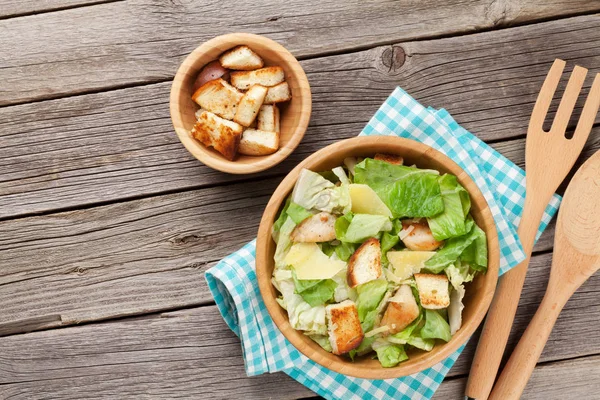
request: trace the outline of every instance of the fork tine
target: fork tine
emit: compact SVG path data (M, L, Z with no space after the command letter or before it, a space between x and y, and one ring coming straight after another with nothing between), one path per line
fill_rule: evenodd
M575 141L582 149L590 133L595 120L596 115L600 106L600 72L595 77L587 98L582 112L576 127L572 140Z
M564 93L562 97L551 128L549 132L556 134L564 134L583 84L588 70L576 65L570 77Z
M545 118L552 100L555 91L559 83L563 71L566 64L565 60L555 59L553 64L545 79L533 109L529 125L529 130L542 130L543 124Z

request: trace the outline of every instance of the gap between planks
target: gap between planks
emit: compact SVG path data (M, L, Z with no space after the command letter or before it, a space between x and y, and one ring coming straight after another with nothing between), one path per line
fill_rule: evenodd
M561 3L549 3L540 0L524 3L514 0L495 0L490 2L458 1L441 6L435 0L416 8L398 3L370 4L341 2L337 4L317 2L320 12L304 14L310 5L299 7L291 3L275 8L272 2L261 3L254 0L230 9L205 3L201 20L196 17L197 9L188 4L172 2L166 5L143 1L105 3L106 7L80 7L68 16L50 12L36 22L47 41L56 41L53 54L46 56L36 48L40 35L30 35L31 24L22 23L20 18L5 20L11 22L7 29L23 30L23 42L16 48L11 41L0 42L6 54L14 54L19 63L5 67L16 71L7 73L16 92L21 92L20 99L0 95L0 103L23 103L38 96L57 98L52 93L65 93L64 87L78 87L80 92L94 88L132 83L142 74L147 80L172 74L178 60L192 49L192 45L208 38L204 25L209 25L215 34L235 30L242 30L271 36L280 41L301 58L357 51L385 44L403 41L430 40L435 37L446 38L480 32L485 33L496 27L527 27L527 22L554 21L590 15L600 10L598 5L582 0L570 1L568 9ZM52 78L44 86L46 93L40 95L39 85L31 86L28 79L33 75L44 76L48 74ZM103 21L110 23L103 36L88 36L91 28ZM125 53L127 57L113 57L106 49L113 47ZM60 31L66 17L74 28L69 31ZM243 12L246 23L238 23L237 12ZM110 75L100 67L104 64L111 64ZM337 25L331 26L328 16L335 16ZM80 40L88 45L82 49L75 45ZM428 24L426 29L422 21L427 19L438 22ZM394 18L395 14L402 15L402 25ZM250 11L253 7L261 10L256 16ZM217 12L228 17L215 19ZM310 19L321 16L312 24L307 24ZM97 58L94 63L84 63L93 57ZM326 39L330 37L337 37L336 42ZM77 54L78 59L72 60L72 54ZM173 42L165 47L164 41ZM273 13L274 18L264 18ZM77 31L77 37L70 36Z

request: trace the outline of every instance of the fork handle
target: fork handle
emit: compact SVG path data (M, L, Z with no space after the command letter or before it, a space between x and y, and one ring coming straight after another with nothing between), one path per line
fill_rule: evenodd
M559 300L548 290L544 298L532 320L525 331L500 376L488 400L518 400L523 392L530 377L544 348L550 334L561 311L565 303Z
M467 397L478 400L486 400L491 392L511 330L526 275L535 238L545 207L549 202L542 199L535 199L531 196L526 197L522 219L520 223L518 233L526 255L526 259L501 277L487 316L472 364L465 393Z

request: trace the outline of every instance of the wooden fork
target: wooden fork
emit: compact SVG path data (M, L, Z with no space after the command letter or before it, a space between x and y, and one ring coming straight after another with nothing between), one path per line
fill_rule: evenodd
M501 277L486 319L467 383L466 396L473 399L484 400L488 398L494 382L511 329L524 282L537 230L546 207L558 187L572 167L582 150L592 128L600 102L600 73L596 76L573 136L570 140L565 137L566 128L587 74L587 69L576 66L571 75L549 132L543 131L543 123L565 66L565 61L557 59L553 64L545 80L537 99L531 116L526 139L526 196L523 214L518 231L527 258L521 263Z

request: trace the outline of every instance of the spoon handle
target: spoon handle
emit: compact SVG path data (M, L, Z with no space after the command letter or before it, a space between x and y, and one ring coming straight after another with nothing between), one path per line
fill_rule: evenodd
M565 303L561 300L561 296L554 295L548 289L536 313L522 336L500 376L488 400L518 400L523 392L530 377L544 348L548 338L561 311Z

